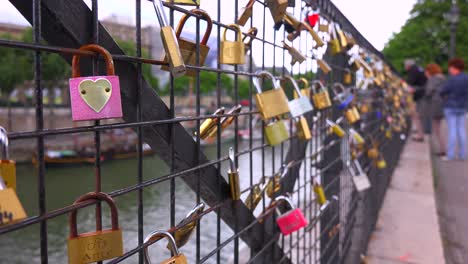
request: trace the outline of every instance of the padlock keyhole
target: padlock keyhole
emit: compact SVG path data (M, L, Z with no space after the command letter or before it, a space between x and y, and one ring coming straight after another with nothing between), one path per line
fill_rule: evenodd
M105 92L109 93L110 92L110 88L108 87L106 87L105 90Z
M85 90L81 90L81 94L84 95L86 94L86 91Z

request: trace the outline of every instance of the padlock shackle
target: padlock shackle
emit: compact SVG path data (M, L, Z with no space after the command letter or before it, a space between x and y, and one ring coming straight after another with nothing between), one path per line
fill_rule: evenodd
M204 35L200 43L202 45L207 45L207 43L211 34L213 23L211 18L207 12L201 9L193 9L189 11L202 17L199 19L205 20L207 23L207 27ZM184 14L180 20L176 31L176 39L180 39L183 27L184 27L188 19L191 15L189 14Z
M249 29L242 39L244 42L248 36L249 38L250 36L250 40L247 42L245 42L246 45L250 45L253 41L255 37L256 37L258 33L258 29L255 27L253 27Z
M152 0L156 15L161 28L167 26L168 26L168 21L164 11L163 6L162 0ZM158 4L155 3L158 2Z
M226 36L228 28L229 29L233 30L237 32L237 42L242 42L242 33L240 28L239 25L235 24L229 24L224 30L223 34L222 41L226 41Z
M292 84L294 89L297 93L299 97L305 97L301 92L299 87L295 79L291 76L290 75L286 75L285 77L284 75L284 80L287 81L288 81Z
M291 199L287 196L285 195L282 195L278 196L273 200L278 203L281 201L285 201L293 210L296 209L296 208L293 203Z
M118 214L117 206L111 196L105 193L101 192L90 192L83 195L76 199L73 205L76 205L83 202L90 200L96 200L105 201L109 205L111 212L111 220L112 230L115 231L119 229ZM70 212L69 216L70 238L74 238L78 237L77 222L77 213L78 209L75 209Z
M318 80L316 80L312 82L312 90L314 94L316 94L320 92L321 91L325 91L325 88L322 82Z
M235 116L227 116L223 118L221 122L221 128L223 129L230 125L235 120ZM230 109L226 114L229 115L235 115L241 113L242 109L242 105L238 104Z
M146 263L146 264L150 264L152 263L149 257L149 246L158 241L162 238L166 238L168 241L170 245L170 249L173 256L177 256L181 255L176 245L175 239L174 238L172 234L166 231L160 230L156 230L149 234L144 240L144 244L148 244L144 247L144 255Z
M92 51L98 53L102 56L103 56L106 63L107 75L111 76L115 75L114 63L112 57L112 55L104 48L103 47L96 44L90 44L82 46L78 49L81 51ZM81 77L80 64L80 55L76 54L74 54L72 60L72 78L76 78Z
M0 126L0 136L1 154L1 159L4 160L8 160L9 158L9 154L8 149L9 145L8 134L5 128Z
M186 216L184 220L188 220L187 219L191 221L197 216L203 213L205 206L205 204L204 203L200 203L197 205L191 210L186 214Z
M235 161L235 155L234 148L232 147L229 148L229 153L228 158L229 156L230 169L229 173L236 173L238 170Z
M274 87L274 89L281 89L281 87L276 79L270 72L260 70L255 73L256 77L257 76L253 81L253 82L258 94L261 94L262 92L262 88L260 84L259 79L264 78L271 79Z
M305 89L310 88L309 82L306 78L302 77L303 78L300 78L297 82L298 85L303 84Z

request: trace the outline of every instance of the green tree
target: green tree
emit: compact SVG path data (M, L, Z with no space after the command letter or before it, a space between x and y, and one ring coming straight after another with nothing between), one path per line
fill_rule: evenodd
M449 12L451 5L451 1L443 1L427 0L416 3L411 12L411 17L402 28L400 32L394 35L386 45L383 52L386 57L400 72L404 72L404 60L408 58L414 58L423 66L429 63L438 63L445 67L449 58L450 25L444 15ZM457 1L460 8L460 21L456 35L457 39L457 56L468 60L468 35L464 33L468 31L468 17L463 15L468 13L468 2L464 1Z
M216 91L218 80L218 76L216 72L201 71L200 74L200 94L210 94ZM188 94L189 88L191 84L195 90L195 78L184 76L174 80L174 95L184 95ZM226 74L221 74L220 79L220 86L223 92L231 96L234 96L234 82L232 78ZM162 93L164 94L168 94L170 90L170 83L167 83ZM196 91L192 91L195 93Z

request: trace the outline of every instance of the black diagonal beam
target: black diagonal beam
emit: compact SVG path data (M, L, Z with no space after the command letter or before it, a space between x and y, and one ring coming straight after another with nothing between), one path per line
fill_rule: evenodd
M82 0L41 0L43 38L51 45L63 47L77 48L92 41L92 12ZM116 74L120 77L120 83L124 120L128 122L136 122L137 112L137 100L135 84L137 83L137 72L134 64L123 61L115 61ZM200 171L201 198L210 206L229 200L229 186L213 165ZM174 126L175 138L174 143L175 169L179 171L186 170L197 166L197 147L192 137L187 133L182 125L177 122ZM169 164L171 160L170 125L155 125L143 127L143 140L151 146L162 160ZM145 81L142 88L142 105L143 121L171 119L170 111L161 99ZM221 211L221 219L233 229L237 220L238 230L242 230L256 219L254 215L241 203L235 206L227 201ZM265 225L257 223L248 232L244 232L241 237L254 252L262 249L265 241L270 241L276 231L274 225ZM99 30L99 44L105 48L112 54L125 54L101 24ZM27 20L32 24L32 5L30 0L9 0ZM187 173L182 178L194 191L197 187L197 173ZM89 59L83 58L81 71L83 75L92 75L92 64ZM266 254L270 255L274 253L275 260L284 257L283 251L276 243ZM209 161L202 152L199 156L200 163L205 163ZM70 64L72 57L63 55ZM221 180L221 189L217 184ZM288 259L285 263L291 263Z

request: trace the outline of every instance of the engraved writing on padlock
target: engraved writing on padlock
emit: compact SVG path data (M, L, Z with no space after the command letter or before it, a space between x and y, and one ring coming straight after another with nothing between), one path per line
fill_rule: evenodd
M107 72L108 76L97 76L81 77L79 66L80 56L74 54L72 62L72 77L69 81L69 85L71 101L72 117L74 121L92 120L96 120L122 117L122 111L120 89L119 77L114 74L114 66L111 54L106 50L100 46L93 44L80 47L80 50L97 52L103 56L106 62Z
M0 176L0 226L14 223L22 220L26 218L27 216L23 207L14 189L10 188L7 188L1 175Z
M200 0L167 0L165 1L172 4L181 5L185 5L196 6L200 6Z
M253 10L253 7L256 1L254 0L249 0L248 4L244 7L241 9L240 14L241 14L238 19L237 23L241 26L245 26L246 22L251 18Z
M289 110L290 108L291 117L296 118L301 116L313 110L313 108L310 102L310 99L302 94L298 86L296 81L290 76L285 76L283 80L288 81L292 84L295 91L299 96L299 98L295 99L292 100L288 102Z
M239 26L235 24L229 24L228 27L234 29L237 34L237 41L230 41L226 40L227 27L224 29L223 36L221 40L221 45L220 56L219 60L221 64L239 65L245 63L245 48L244 44L242 40L242 35L241 30Z
M273 121L265 126L264 131L265 129L265 138L268 145L273 146L279 145L281 143L285 141L289 138L289 133L283 120L275 120L277 121Z
M275 200L275 202L286 201L288 205L293 209L277 217L276 221L279 227L282 234L286 236L308 225L308 223L303 214L300 208L295 208L292 202L289 197L283 196L278 196Z
M184 254L180 253L173 236L168 232L166 231L162 231L158 230L153 232L146 237L143 244L148 245L144 248L144 252L145 260L146 264L152 264L151 260L149 256L149 251L148 246L165 237L168 241L170 246L171 254L174 256L160 263L163 264L186 264L187 260Z
M16 162L9 159L9 150L8 152L9 143L7 131L2 127L0 127L0 146L1 150L0 171L0 176L3 177L4 182L7 188L12 188L16 193Z
M320 81L314 81L312 85L312 91L313 93L312 98L314 105L317 109L322 110L332 106L332 103L329 94L327 90Z
M255 96L256 103L257 107L261 114L263 120L268 120L274 117L282 115L288 113L289 111L288 101L286 95L281 87L272 74L266 71L257 71L256 74L258 77L254 79L254 84L258 93ZM263 78L271 79L273 83L274 89L263 92L260 83L260 79Z
M114 200L107 194L99 192L94 192L92 193L88 193L78 198L74 203L74 205L91 200L96 200L105 201L110 206L111 212L112 229L92 232L82 234L78 234L77 225L77 209L71 211L69 218L70 230L70 235L68 241L68 256L70 264L80 264L91 263L117 257L123 255L123 244L122 231L119 227L118 218L118 212Z

